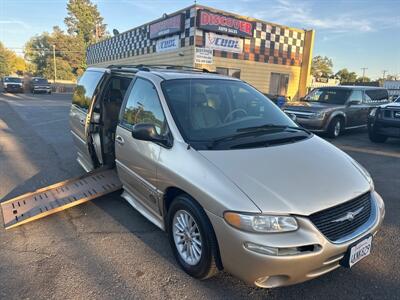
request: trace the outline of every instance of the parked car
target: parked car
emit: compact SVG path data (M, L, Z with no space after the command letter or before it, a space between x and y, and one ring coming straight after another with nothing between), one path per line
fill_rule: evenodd
M371 110L369 116L368 123L368 127L369 137L372 142L378 143L382 143L386 141L389 137L396 138L400 138L400 97L398 97L393 103L385 104Z
M7 76L3 78L1 82L2 83L2 87L4 92L17 93L23 93L23 82L21 78L17 77L16 77Z
M206 279L223 269L253 285L268 288L298 283L327 273L341 266L351 267L361 259L370 254L371 245L384 217L384 203L374 187L371 177L361 165L339 149L298 125L267 98L247 83L235 78L193 70L177 70L152 67L112 66L108 68L89 68L80 79L74 92L70 115L71 132L77 149L78 161L87 171L102 167L115 167L123 186L122 196L145 217L167 233L174 256L183 270L195 278Z
M296 115L298 124L314 132L320 132L327 133L329 137L334 138L339 136L344 130L357 128L366 127L369 112L372 108L389 102L387 90L382 88L357 86L338 86L334 87L323 87L314 89L304 98L297 102L290 102L282 109L287 113Z
M32 94L39 93L44 93L51 94L51 86L47 79L39 77L33 77L30 82L30 90Z

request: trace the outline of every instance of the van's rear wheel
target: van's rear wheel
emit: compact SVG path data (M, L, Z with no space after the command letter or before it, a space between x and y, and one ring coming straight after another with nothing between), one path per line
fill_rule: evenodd
M209 220L203 209L188 195L179 195L173 201L168 211L167 219L169 241L176 259L178 263L185 272L198 279L206 279L214 275L219 271L216 265L217 245L214 232Z
M338 137L341 133L343 129L343 120L340 118L337 117L330 121L328 128L327 133L330 138L334 138Z

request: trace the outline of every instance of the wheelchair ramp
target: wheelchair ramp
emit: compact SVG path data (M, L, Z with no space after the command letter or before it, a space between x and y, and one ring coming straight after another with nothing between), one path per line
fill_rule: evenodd
M121 189L122 185L116 173L115 169L101 169L86 174L78 178L66 180L47 187L42 188L36 191L25 194L1 203L5 229L8 229L33 221L91 200L96 198Z

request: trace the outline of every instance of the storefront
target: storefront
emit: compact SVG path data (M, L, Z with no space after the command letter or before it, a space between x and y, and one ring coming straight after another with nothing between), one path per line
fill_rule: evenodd
M303 96L310 81L310 72L314 34L313 30L296 29L230 13L198 5L189 7L133 29L90 46L87 51L87 63L91 66L107 66L113 64L167 64L192 66L209 69L230 76L236 77L248 82L264 93L275 95L284 95L294 99Z

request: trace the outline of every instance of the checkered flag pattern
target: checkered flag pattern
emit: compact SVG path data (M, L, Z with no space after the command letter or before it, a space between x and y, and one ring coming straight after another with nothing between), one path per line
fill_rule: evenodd
M115 60L152 53L156 51L156 40L150 40L149 35L150 35L149 30L150 24L140 26L128 31L113 37L97 43L88 47L86 55L87 59L87 64L91 65L92 64ZM196 10L194 7L183 12L185 15L185 23L184 30L180 33L181 47L189 46L190 45L194 45L195 18Z

